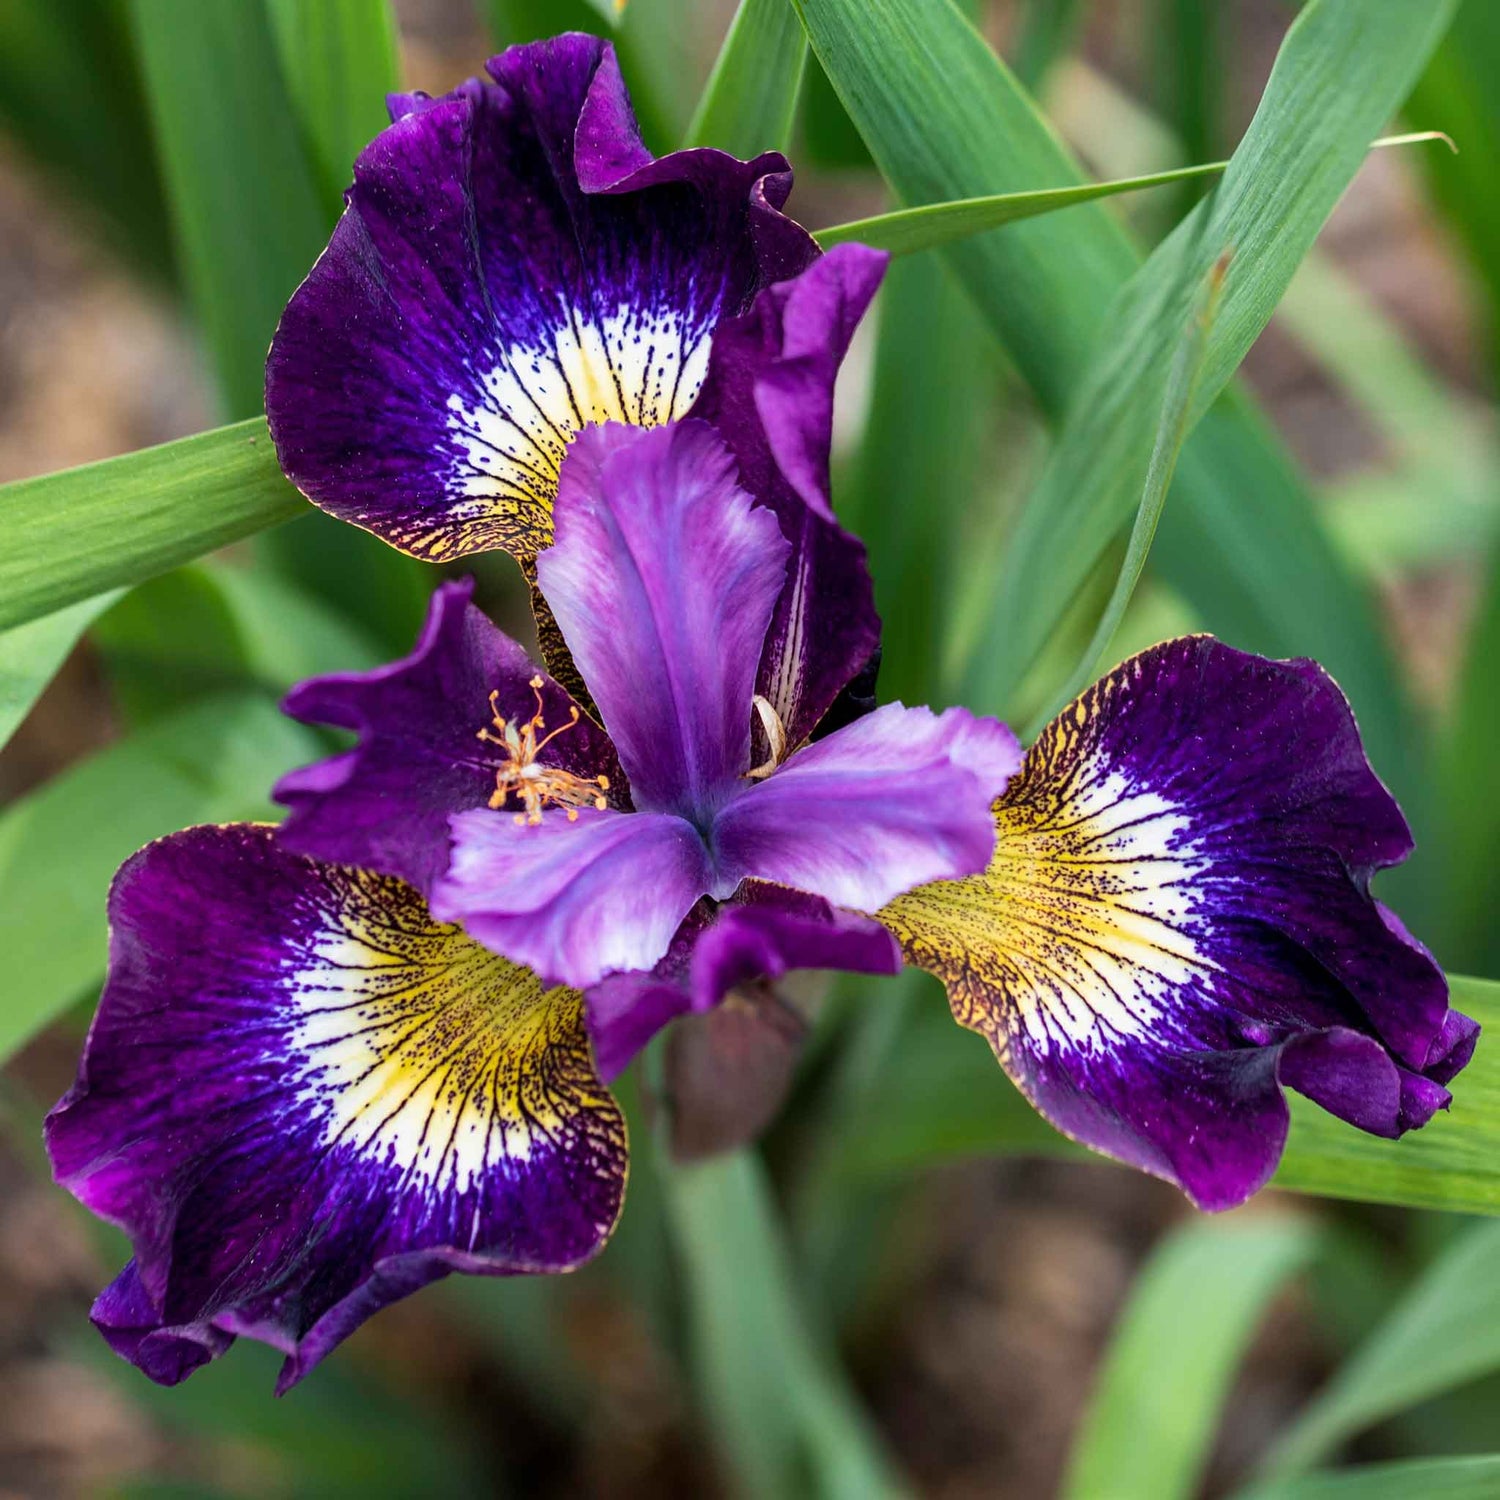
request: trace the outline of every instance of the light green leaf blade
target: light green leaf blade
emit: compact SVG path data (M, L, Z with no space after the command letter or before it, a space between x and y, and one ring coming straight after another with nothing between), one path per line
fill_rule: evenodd
M307 512L308 507L280 472L264 419L255 419L120 457L0 487L0 531L0 630L22 623L120 586L137 583L234 541Z
M1500 619L1500 547L1493 547L1478 610L1470 635L1453 718L1446 732L1439 759L1438 788L1446 837L1445 852L1446 895L1442 954L1489 972L1500 972L1500 924L1496 920L1500 881L1495 852L1500 846Z
M265 0L286 88L303 130L305 150L316 171L329 223L342 211L342 192L352 179L352 164L359 151L388 123L383 96L400 88L397 28L389 0Z
M979 197L954 202L934 203L815 230L813 235L823 249L851 241L890 251L894 255L906 255L942 247L997 228L1118 195L1188 181L1213 179L1222 173L1228 163L1215 162L1134 177L1048 189Z
M1404 99L1452 13L1453 5L1369 7L1358 0L1311 0L1288 32L1257 112L1219 187L1156 251L1128 286L1107 322L1096 358L1071 405L1057 448L1012 537L996 592L996 606L976 664L974 681L1004 703L1091 569L1140 501L1134 477L1144 466L1179 329L1185 324L1189 298L1221 257L1230 256L1188 423L1206 412L1268 320L1276 302L1381 128Z
M747 160L770 149L786 150L790 142L807 56L805 36L787 0L741 0L685 135L684 146L713 146Z
M1327 1457L1348 1438L1383 1419L1500 1367L1500 1223L1490 1222L1469 1228L1432 1263L1384 1320L1339 1369L1273 1449L1266 1468L1277 1475L1298 1472Z
M765 1170L754 1153L740 1150L694 1166L663 1166L668 1219L682 1268L695 1358L717 1437L745 1493L766 1498L804 1493L858 1500L902 1493L866 1420L833 1361L819 1345L804 1314L797 1311L794 1283Z
M1421 1459L1355 1467L1270 1481L1236 1493L1232 1500L1418 1500L1493 1500L1500 1492L1500 1454L1471 1457Z
M315 173L305 153L280 69L267 13L259 3L203 4L198 0L131 0L132 25L146 80L158 156L162 166L182 266L194 308L214 362L227 415L245 419L261 409L265 355L282 308L323 247L332 224Z
M188 565L139 587L99 621L94 637L117 701L136 725L181 707L206 694L256 688L277 697L303 678L335 672L367 670L381 664L381 654L367 636L340 614L262 566L246 567L212 562Z
M1026 738L1033 739L1060 710L1094 681L1118 632L1135 589L1143 573L1183 443L1189 431L1194 397L1201 375L1223 287L1225 264L1222 260L1211 269L1198 306L1181 338L1172 365L1162 408L1143 477L1143 493L1116 581L1076 670L1057 690L1053 699L1028 728Z
M155 837L188 825L272 816L267 790L282 773L319 756L320 742L263 699L243 696L207 700L91 757L0 813L0 949L6 960L0 978L0 1061L77 1000L104 970L106 944L105 892L116 868L131 853Z
M1280 654L1312 653L1327 665L1353 699L1377 764L1405 797L1424 782L1411 759L1403 703L1372 609L1318 525L1311 498L1266 428L1235 402L1205 418L1185 448L1153 556L1172 586L1193 604L1206 626L1240 646ZM912 205L1072 185L1084 180L1078 167L983 40L945 0L796 0L814 50L900 201ZM1048 413L1060 413L1104 324L1109 303L1139 263L1125 235L1096 204L1042 218L955 244L944 252ZM1242 502L1246 494L1257 497L1253 512Z
M1317 1240L1312 1225L1291 1217L1243 1216L1230 1220L1193 1222L1169 1236L1154 1252L1135 1285L1105 1355L1082 1427L1075 1441L1062 1494L1070 1500L1186 1500L1197 1492L1231 1384L1270 1301L1309 1260Z
M0 634L0 748L10 739L92 621L120 597L117 590L79 603Z

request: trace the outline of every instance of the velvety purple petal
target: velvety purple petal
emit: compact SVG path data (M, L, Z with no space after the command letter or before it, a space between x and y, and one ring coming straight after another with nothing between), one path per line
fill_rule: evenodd
M287 848L328 861L394 874L427 894L448 863L450 815L488 804L497 787L496 769L507 760L503 748L479 737L480 731L495 735L494 714L520 726L533 719L540 695L542 721L536 736L561 731L540 750L535 762L592 783L603 774L613 799L625 798L625 781L606 735L585 715L569 726L577 708L568 694L530 661L525 652L470 603L472 580L444 583L433 594L426 623L412 655L375 671L315 678L294 688L285 701L286 711L301 720L356 731L360 737L356 748L285 776L273 794L292 811L278 833Z
M805 741L841 690L872 656L879 643L879 625L863 546L835 523L829 497L829 460L835 380L852 335L878 286L888 257L860 245L838 246L795 279L765 289L747 314L722 324L715 334L708 376L691 414L713 422L733 451L747 489L775 509L794 552L766 641L756 689L777 709L793 746Z
M551 980L586 987L613 971L651 968L666 952L675 931L699 898L717 887L702 839L692 826L674 815L583 810L573 822L560 812L549 812L535 826L488 810L461 814L453 820L453 858L448 872L431 895L433 913L442 920L460 922L472 937Z
M1022 762L1018 742L1005 726L957 707L940 714L892 703L801 750L761 782L748 787L717 815L711 837L721 873L777 882L819 895L838 905L872 911L920 883L983 871L995 847L995 829L990 807Z
M598 1251L618 1215L625 1178L624 1121L593 1068L577 992L545 988L535 976L431 920L417 892L395 879L312 861L282 849L267 826L194 828L149 845L124 865L110 894L111 951L108 977L74 1087L47 1119L47 1142L58 1180L84 1204L129 1233L137 1259L96 1304L95 1319L115 1349L167 1383L223 1351L235 1333L263 1340L287 1353L283 1389L379 1307L452 1270L494 1274L567 1270Z
M1013 1080L1059 1128L1094 1147L1175 1181L1201 1206L1220 1209L1241 1201L1267 1180L1279 1158L1289 1119L1281 1085L1297 1089L1357 1127L1390 1137L1419 1125L1449 1101L1444 1085L1472 1053L1474 1024L1448 1009L1446 981L1428 953L1368 895L1370 873L1408 853L1411 840L1397 807L1367 764L1348 705L1330 679L1310 661L1269 662L1199 636L1165 643L1122 664L1061 713L1042 734L997 806L996 852L984 874L911 892L881 912L911 960L944 978L957 1020L987 1036Z
M732 900L712 914L697 908L677 932L665 957L651 972L614 974L585 992L587 1022L601 1076L610 1083L664 1026L688 1012L704 1013L719 1005L735 986L779 979L792 970L819 969L893 975L903 966L899 946L880 922L835 908L816 896L748 880Z
M267 412L283 468L313 502L416 555L441 560L499 546L525 559L547 544L559 463L575 432L606 420L652 425L686 414L704 380L714 327L746 309L762 286L800 270L817 252L810 237L778 211L791 184L784 159L774 153L746 164L717 152L682 152L653 163L641 147L610 45L591 37L570 35L510 50L488 64L494 83L473 78L442 99L392 95L393 122L358 158L346 210L327 249L291 302L276 333L267 367Z
M637 810L670 812L702 823L750 767L750 732L755 676L768 620L783 580L788 548L772 511L757 507L735 482L733 462L712 429L695 421L644 432L612 427L581 435L564 466L557 505L555 544L536 560L541 586L628 774Z

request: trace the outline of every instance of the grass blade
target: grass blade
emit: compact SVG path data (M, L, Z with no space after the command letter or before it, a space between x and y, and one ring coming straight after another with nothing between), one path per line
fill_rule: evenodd
M973 674L973 685L1003 705L1092 568L1140 501L1134 477L1145 465L1174 347L1187 314L1188 300L1221 256L1232 253L1188 420L1201 418L1268 321L1277 301L1380 128L1402 102L1451 14L1453 5L1368 7L1357 0L1311 0L1288 32L1257 112L1219 187L1153 254L1120 299L1100 339L1100 357L1086 376L1067 417L1056 453L1016 527L996 591L996 603Z
M1469 1457L1424 1459L1369 1465L1266 1482L1236 1493L1232 1500L1413 1500L1492 1500L1500 1491L1500 1454Z
M1192 405L1222 291L1226 262L1222 259L1211 271L1202 301L1181 341L1173 364L1165 400L1144 477L1143 494L1115 585L1077 668L1027 729L1026 739L1035 738L1048 722L1094 680L1117 633L1146 564L1182 446L1190 429Z
M119 590L86 600L0 634L0 749L7 743L93 620L119 598Z
M699 1374L720 1441L745 1493L758 1498L808 1494L857 1500L900 1493L860 1409L796 1308L792 1276L764 1169L755 1154L742 1150L696 1166L668 1166L664 1172L668 1217L686 1280L686 1297Z
M1273 1450L1266 1467L1276 1476L1299 1472L1326 1457L1351 1436L1381 1420L1500 1367L1500 1279L1493 1273L1500 1258L1500 1222L1474 1225L1444 1251L1339 1370Z
M224 545L307 512L308 506L281 474L263 417L93 464L0 487L0 513L4 518L4 546L0 550L0 630L12 627L122 585L140 582Z
M246 418L261 410L265 354L282 308L323 247L332 224L314 172L304 152L265 10L259 3L203 4L196 0L130 0L133 32L142 60L157 147L188 290L214 362L226 413Z
M1168 1237L1154 1252L1135 1286L1106 1353L1084 1421L1072 1451L1063 1500L1186 1500L1197 1492L1232 1381L1271 1300L1310 1259L1317 1239L1312 1226L1291 1216L1193 1222Z
M1323 661L1351 695L1377 762L1404 797L1424 784L1418 767L1411 764L1405 704L1368 600L1321 530L1309 494L1266 429L1233 401L1203 420L1185 448L1154 555L1168 581L1194 605L1207 626L1239 645L1260 651L1284 642ZM947 0L796 0L817 57L902 204L913 205L1078 184L1083 175L1005 68ZM1047 412L1060 414L1104 325L1109 303L1139 264L1127 238L1098 205L1086 205L1065 216L1046 216L955 244L943 251ZM1258 497L1254 516L1245 515L1245 494Z
M189 824L271 816L266 790L280 773L318 757L320 742L261 698L240 696L205 701L93 756L0 813L0 949L6 960L0 980L0 1062L77 1000L104 970L106 944L105 891L116 868L133 851L157 836Z
M807 58L806 39L794 13L785 0L741 0L686 133L684 146L714 146L747 160L768 149L786 150L790 144Z
M352 179L352 164L359 151L388 123L383 96L400 88L397 28L388 0L265 0L286 88L303 130L304 149L315 170L329 224L342 212L342 192Z

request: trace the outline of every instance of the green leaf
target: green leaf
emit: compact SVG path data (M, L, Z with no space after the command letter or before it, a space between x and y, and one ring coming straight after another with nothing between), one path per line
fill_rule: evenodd
M381 654L369 639L344 617L263 567L251 568L211 563L186 566L136 589L100 621L93 634L116 696L134 724L183 706L206 693L256 687L277 697L306 677L335 672L368 670L380 664Z
M0 630L21 624L122 585L137 583L255 532L306 513L308 506L281 474L263 417L94 464L0 487L5 546L0 547Z
M1491 973L1500 972L1500 927L1495 918L1500 897L1500 874L1495 855L1500 845L1500 639L1500 544L1492 548L1486 579L1468 644L1453 717L1442 744L1437 782L1445 834L1445 898L1441 950L1444 957Z
M388 0L266 0L286 88L303 130L305 151L317 174L329 223L342 212L342 192L352 179L352 164L359 151L389 123L383 96L400 88L397 26Z
M1169 582L1216 632L1247 649L1319 656L1352 697L1376 762L1404 797L1424 786L1420 768L1412 763L1403 703L1372 609L1319 527L1310 496L1266 429L1237 401L1205 417L1184 450L1153 557ZM911 205L1078 184L1083 177L1049 127L980 37L945 0L796 0L816 54L901 202ZM944 252L1048 413L1060 413L1103 326L1109 304L1138 262L1122 230L1095 204L954 244Z
M806 1315L797 1309L793 1279L764 1168L755 1154L742 1150L697 1166L663 1166L668 1218L682 1271L696 1365L715 1433L746 1495L765 1498L805 1494L861 1500L900 1493L868 1423L830 1355L817 1343Z
M741 0L686 133L684 146L714 146L747 160L766 150L789 148L807 56L805 37L787 0Z
M0 634L0 747L7 743L93 620L119 597L118 591L88 599Z
M1360 0L1311 0L1288 32L1257 112L1217 191L1174 230L1127 286L1100 337L1098 356L1082 380L1052 458L1012 537L996 592L996 605L975 664L974 685L1003 705L1090 571L1140 501L1137 476L1144 468L1174 351L1196 290L1223 256L1229 260L1187 422L1200 419L1265 326L1282 292L1383 124L1399 107L1452 13L1453 5L1369 7Z
M152 839L183 826L271 816L267 790L276 777L322 753L312 734L283 717L264 699L241 696L204 701L94 755L0 813L0 950L6 957L0 980L0 1061L78 999L103 973L106 947L105 891L116 868L129 854Z
M813 236L824 250L851 240L902 255L938 248L1008 225L1109 197L1191 180L1210 179L1224 172L1227 162L1215 162L1111 181L988 196L925 205L818 229Z
M1309 1261L1317 1239L1310 1223L1287 1216L1253 1216L1192 1222L1168 1236L1153 1253L1132 1290L1103 1361L1084 1421L1072 1451L1063 1492L1064 1500L1185 1500L1197 1493L1233 1379L1270 1302Z
M1423 1459L1363 1466L1272 1481L1236 1493L1232 1500L1417 1500L1493 1500L1500 1491L1500 1455L1471 1457Z
M1226 263L1222 260L1211 269L1201 302L1179 342L1144 476L1143 494L1115 584L1077 668L1026 732L1028 740L1040 733L1050 719L1094 680L1117 635L1146 563L1179 456L1190 426L1192 406L1222 292Z
M265 354L283 306L324 246L332 223L316 174L305 153L264 7L258 3L205 4L198 0L131 0L130 13L145 75L155 137L188 291L215 365L227 414L246 418L261 410Z
M1266 1466L1269 1473L1284 1475L1302 1471L1333 1453L1344 1441L1379 1421L1500 1368L1500 1279L1494 1272L1500 1261L1500 1223L1490 1222L1469 1228L1438 1257L1318 1394L1273 1449Z
M881 290L872 402L858 461L838 497L843 519L866 543L883 628L880 688L884 698L933 703L941 694L938 682L971 496L983 484L994 447L993 434L1001 389L1000 361L995 343L946 267L932 256L893 265Z
M1028 0L1024 8L1023 19L1014 55L1014 69L1018 77L1030 92L1038 94L1051 69L1069 50L1083 21L1085 8L1080 0Z

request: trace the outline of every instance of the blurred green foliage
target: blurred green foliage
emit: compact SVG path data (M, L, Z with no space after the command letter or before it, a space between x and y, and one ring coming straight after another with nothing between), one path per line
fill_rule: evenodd
M1099 204L996 229L1004 206L946 211L946 245L896 264L881 297L865 423L839 455L841 509L869 545L886 630L886 695L1036 708L1077 661L1187 613L1240 646L1325 659L1350 693L1378 765L1401 793L1426 848L1401 904L1454 966L1499 975L1500 552L1487 565L1458 683L1436 707L1396 667L1372 590L1492 545L1499 502L1491 396L1438 369L1311 244L1334 202L1408 92L1407 124L1453 134L1459 154L1420 149L1436 212L1470 267L1489 371L1500 369L1500 217L1491 172L1500 141L1500 18L1489 0L1426 7L1311 0L1221 184L1185 184L1170 203L1175 230L1150 251ZM278 473L260 418L261 364L277 315L331 231L354 157L402 80L396 23L386 0L11 0L0 7L0 130L51 180L84 226L192 312L234 427L84 471L6 487L0 634L0 744L86 631L124 735L0 812L0 1057L87 998L104 965L103 893L115 865L142 841L190 822L267 815L271 780L322 747L272 706L292 680L388 658L413 639L435 572L306 510ZM934 984L913 974L845 988L825 1010L797 1092L771 1147L685 1170L657 1157L633 1079L624 1086L636 1147L627 1219L606 1257L576 1280L457 1284L423 1297L436 1334L475 1342L546 1423L577 1443L597 1412L593 1373L566 1334L586 1294L629 1306L673 1367L730 1485L748 1495L872 1495L903 1487L839 1354L857 1338L916 1180L936 1163L975 1154L1075 1153L1002 1080L984 1043L953 1026ZM1500 1210L1500 1075L1483 1046L1452 1117L1395 1146L1298 1107L1282 1185L1397 1206L1373 1250L1365 1210L1325 1207L1188 1225L1147 1260L1102 1365L1066 1482L1073 1500L1197 1494L1238 1368L1265 1312L1290 1287L1314 1288L1344 1362L1288 1429L1247 1500L1500 1494L1500 1459L1427 1459L1308 1473L1358 1438L1363 1458L1397 1457L1437 1430L1468 1450L1495 1446L1491 1412L1462 1404L1500 1364L1495 1231L1409 1209ZM1020 5L1007 66L950 0L742 0L715 68L700 8L682 0L480 0L497 45L579 27L614 38L653 149L690 141L743 152L798 141L817 177L860 188L870 211L1049 189L1097 191L1029 94L1060 78L1095 19L1087 0ZM194 1473L142 1477L129 1494L245 1492L217 1474L214 1454L255 1454L256 1492L301 1495L528 1492L496 1452L484 1412L440 1409L360 1345L281 1402L270 1400L272 1354L247 1346L175 1392L159 1392L88 1345L124 1395L206 1459ZM1327 486L1300 471L1242 394L1213 401L1292 281L1284 324L1389 450L1378 473ZM1130 162L1113 176L1157 173L1222 155L1234 21L1214 0L1150 0L1141 134L1174 141L1179 160ZM1191 331L1206 279L1229 250L1223 301L1195 344ZM1462 980L1456 1000L1500 1026L1500 990ZM1161 459L1187 436L1170 496ZM1145 495L1150 503L1133 553L1121 548ZM194 560L264 530L235 558ZM1046 452L1036 482L1021 455Z

